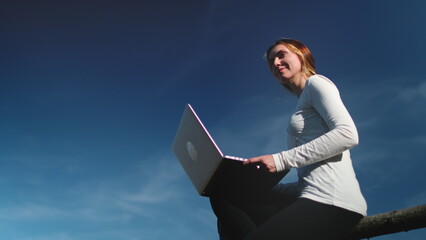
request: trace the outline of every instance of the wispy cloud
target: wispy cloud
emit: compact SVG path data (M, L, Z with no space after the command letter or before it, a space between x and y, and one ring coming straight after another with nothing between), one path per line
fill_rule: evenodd
M24 240L73 240L76 238L64 232L61 233L49 234L48 235L32 237L28 237L21 239Z
M0 208L0 219L5 220L19 221L20 220L30 221L44 219L51 219L51 220L59 218L65 218L69 217L72 213L67 211L67 210L49 206L44 204L37 204L30 201L20 204L12 204L6 207Z
M90 211L95 215L108 209L108 212L114 212L109 210L115 210L115 212L123 212L132 216L142 216L146 217L153 216L158 209L149 206L158 206L162 204L169 204L170 199L179 199L181 196L181 191L179 183L184 176L183 172L172 158L171 154L166 154L162 156L151 156L135 165L133 170L129 171L126 176L113 176L108 179L98 179L95 181L81 183L68 193L73 196L82 196L81 201L94 207L98 211ZM105 217L100 213L100 220Z
M125 194L121 197L121 200L143 203L155 203L167 201L174 197L179 197L181 193L179 192L178 185L174 183L184 176L182 170L176 163L176 161L171 161L174 157L170 155L166 155L165 157L159 157L157 156L144 160L139 167L140 169L140 174L142 182L140 184L139 190L136 192Z
M116 175L105 178L97 178L81 179L60 195L28 196L20 202L3 205L0 209L0 219L4 221L13 222L16 227L29 222L36 222L40 225L51 225L43 235L36 235L23 239L27 240L74 239L106 239L101 236L116 237L112 239L123 239L130 240L138 236L145 236L144 239L161 239L168 235L161 226L168 226L169 230L177 231L189 237L185 239L199 239L198 230L188 230L186 225L172 224L183 220L197 222L197 228L214 230L215 221L213 213L208 210L207 199L199 197L193 189L177 161L168 149L162 154L154 154L134 165L127 175ZM76 225L82 227L85 223L100 227L85 231L72 232ZM52 222L65 224L69 225L69 232L64 232L56 228ZM189 197L198 200L199 203L186 204ZM182 195L188 192L188 196ZM187 185L182 185L183 181ZM114 226L113 231L110 226ZM186 186L187 190L182 188Z
M426 82L422 82L415 86L411 87L407 87L404 89L402 89L398 96L400 98L407 101L417 100L421 100L425 101L426 99Z

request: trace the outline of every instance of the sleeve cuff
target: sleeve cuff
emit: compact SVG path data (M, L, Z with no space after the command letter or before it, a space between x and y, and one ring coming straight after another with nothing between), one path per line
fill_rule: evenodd
M284 160L283 160L281 155L279 154L272 154L272 155L274 159L275 165L278 173L279 172L284 171L285 169Z

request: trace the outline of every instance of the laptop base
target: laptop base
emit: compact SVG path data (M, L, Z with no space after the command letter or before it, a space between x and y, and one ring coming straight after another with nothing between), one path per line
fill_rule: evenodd
M213 195L230 196L248 196L266 191L270 191L288 172L287 170L279 173L271 173L266 170L266 168L259 167L253 164L243 165L242 161L224 158L213 177L201 195L208 197Z

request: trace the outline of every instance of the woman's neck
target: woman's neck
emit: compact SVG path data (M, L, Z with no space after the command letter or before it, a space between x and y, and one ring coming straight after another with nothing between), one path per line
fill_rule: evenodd
M301 74L296 76L292 79L289 81L289 86L292 90L294 94L295 93L297 97L301 97L300 96L305 86L307 78L308 78L305 74Z

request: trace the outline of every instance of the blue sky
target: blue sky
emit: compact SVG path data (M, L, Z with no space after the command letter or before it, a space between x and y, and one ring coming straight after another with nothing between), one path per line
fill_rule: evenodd
M34 1L2 0L0 7L0 238L18 240L64 240L85 239L98 240L173 239L217 239L214 216L206 198L199 197L172 153L170 147L185 104L192 104L224 153L248 157L285 150L285 131L287 120L295 106L297 99L282 89L270 76L263 58L264 50L279 37L293 37L308 44L316 59L318 72L331 78L340 89L341 95L359 130L361 144L352 151L354 166L369 206L369 215L426 203L425 175L426 135L426 79L423 72L426 52L425 3L421 1L227 1L223 0L197 1L183 0L127 1ZM425 229L375 238L382 240L421 240L426 234ZM296 180L292 171L285 181Z

